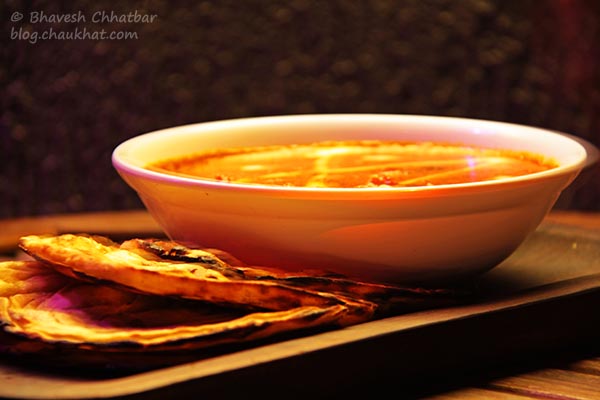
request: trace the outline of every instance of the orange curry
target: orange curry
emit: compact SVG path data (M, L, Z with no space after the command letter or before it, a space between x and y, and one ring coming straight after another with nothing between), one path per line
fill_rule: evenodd
M412 143L389 141L329 141L319 143L219 149L161 161L148 166L149 169L184 176L236 183L304 187L348 188L393 187L407 187L475 182L518 176L547 170L558 166L555 162L542 156L526 152L427 142Z

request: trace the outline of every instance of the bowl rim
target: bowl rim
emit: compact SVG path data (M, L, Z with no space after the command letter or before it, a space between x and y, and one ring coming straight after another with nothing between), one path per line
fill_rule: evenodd
M539 127L492 120L419 114L375 114L344 113L340 114L302 114L267 116L236 118L202 122L175 126L148 132L131 137L122 142L113 150L111 158L114 168L121 174L127 174L167 184L218 190L254 192L322 194L372 194L376 193L397 194L411 194L435 192L441 192L499 188L505 185L525 184L534 181L571 174L576 174L587 165L597 161L599 152L595 146L581 138L566 133ZM151 170L128 162L123 156L128 148L142 141L150 140L154 137L169 134L194 131L201 134L208 129L214 129L238 126L255 126L263 124L291 122L311 119L327 121L341 118L367 120L371 118L376 120L399 119L434 122L439 124L450 123L484 124L490 126L531 130L540 134L560 136L568 141L581 152L582 156L577 158L576 161L543 171L495 180L425 186L391 187L336 188L283 186L262 184L235 183L169 174Z

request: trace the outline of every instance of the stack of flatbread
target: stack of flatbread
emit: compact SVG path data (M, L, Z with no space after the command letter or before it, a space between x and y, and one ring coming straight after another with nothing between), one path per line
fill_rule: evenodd
M294 273L267 268L251 267L221 251L191 248L172 241L153 239L134 239L118 243L102 236L65 234L52 236L24 236L18 244L33 259L24 261L8 261L0 263L0 324L4 331L0 337L0 352L23 357L50 354L70 363L94 365L100 363L116 366L143 368L172 363L198 356L198 352L224 345L233 345L303 330L340 328L400 312L451 304L459 299L454 291L403 287L357 281L340 276L314 272Z

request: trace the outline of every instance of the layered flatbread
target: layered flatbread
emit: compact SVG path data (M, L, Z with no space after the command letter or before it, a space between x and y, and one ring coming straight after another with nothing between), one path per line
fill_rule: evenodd
M166 364L173 354L182 354L189 350L213 348L222 344L242 343L306 329L342 327L401 312L452 304L462 300L454 290L400 287L359 281L318 271L291 272L270 268L248 266L226 253L216 250L191 248L169 240L147 239L133 239L117 243L105 237L84 234L40 235L23 236L18 245L36 261L9 261L0 263L0 320L4 333L0 334L0 352L12 354L33 354L49 350L73 359L97 357L139 362L139 355L155 355L154 364Z
M17 335L50 343L75 345L82 349L100 349L104 351L159 351L204 348L223 343L237 343L271 336L277 333L326 325L334 325L346 309L341 305L333 305L324 307L302 306L283 311L251 312L192 301L187 301L158 296L144 295L102 284L76 280L55 271L42 263L34 261L9 261L0 263L0 323L6 331Z
M343 305L347 311L340 320L341 326L371 319L378 306L372 302L300 286L292 286L279 279L260 279L270 275L257 268L231 266L212 254L203 250L193 250L171 242L149 241L145 246L143 241L132 240L119 244L101 236L64 234L56 236L28 236L21 238L19 243L22 249L36 259L49 265L65 274L79 279L111 282L142 293L198 300L211 303L249 309L286 310L303 306L328 307L334 305ZM164 249L168 242L172 248L164 251L151 251L152 247Z

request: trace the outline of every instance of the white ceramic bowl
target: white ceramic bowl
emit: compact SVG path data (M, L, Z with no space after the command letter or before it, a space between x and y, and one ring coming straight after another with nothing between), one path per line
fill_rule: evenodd
M537 128L498 122L444 117L370 114L322 114L252 118L203 123L171 128L134 137L119 145L113 153L113 164L124 179L138 194L150 213L172 239L201 246L225 250L247 263L290 269L324 269L363 279L401 283L428 282L460 278L489 269L510 255L537 226L556 201L561 191L571 183L585 164L588 156L585 147L569 136ZM235 184L175 176L152 171L145 168L148 163L212 148L298 143L349 139L390 139L408 141L441 141L535 152L551 157L559 163L559 167L540 173L488 182L405 188L375 188L343 189L301 188Z

